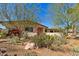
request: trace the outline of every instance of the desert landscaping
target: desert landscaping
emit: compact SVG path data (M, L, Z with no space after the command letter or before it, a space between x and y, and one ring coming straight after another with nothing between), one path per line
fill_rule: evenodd
M2 37L0 40L0 55L3 56L78 56L79 54L79 46L78 48L79 44L79 38L72 38L72 35L71 37L65 36L61 35L63 36L58 36L59 33L51 33L54 35L47 35L43 34L32 36L34 37L29 37L24 34L21 34L25 36L24 37L20 37L20 38L17 36L13 36L15 35L8 37L4 37L6 38Z
M45 3L46 4L42 3L44 4L38 3L39 4L32 3L28 4L27 2L27 4L13 3L9 4L8 2L7 4L3 3L5 4L0 4L0 56L79 56L79 4L69 3L70 4L62 3L64 4L60 3L56 3L55 4L53 3L51 4Z

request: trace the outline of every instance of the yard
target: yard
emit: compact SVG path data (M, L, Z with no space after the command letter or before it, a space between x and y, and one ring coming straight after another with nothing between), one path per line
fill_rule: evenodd
M79 47L79 40L77 39L68 39L69 43L63 46L64 49L60 51L60 50L57 51L48 49L46 48L41 48L29 50L25 50L23 45L21 44L16 45L12 44L6 42L4 38L4 41L2 38L0 41L0 48L6 48L6 52L7 50L6 54L8 54L10 56L16 55L21 56L27 56L31 55L35 56L33 55L37 56L35 55L44 56L68 56L75 55L79 55L79 52L78 54L79 51L77 53L71 50L68 50L74 48L75 46Z
M79 14L78 16L79 10L79 4L71 4L73 5L69 4L10 4L6 3L8 4L0 4L0 56L79 56Z
M67 37L64 33L60 32L46 32L38 34L37 35L35 31L35 33L33 32L22 31L22 32L18 29L14 29L9 31L8 32L4 31L1 30L0 35L1 35L0 40L0 55L3 56L8 56L6 55L11 56L72 56L77 55L75 56L79 55L79 38L72 39L72 37L70 38L65 38ZM68 37L69 35L71 36L73 35L70 35L69 33Z

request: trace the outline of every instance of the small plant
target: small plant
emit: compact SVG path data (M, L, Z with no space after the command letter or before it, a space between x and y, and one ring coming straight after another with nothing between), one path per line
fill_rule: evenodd
M6 34L4 32L0 32L0 38L5 38Z
M28 35L26 31L23 31L21 35L20 39L22 42L29 41L26 39L29 39Z
M23 31L21 36L25 38L29 38L28 37L27 31Z
M17 36L13 36L10 40L10 41L12 44L16 44L20 42L19 37Z
M79 53L78 52L74 52L70 55L75 56L79 56Z
M73 47L71 50L75 52L78 52L79 54L79 47L77 46L78 47Z
M75 56L79 56L79 46L75 46L70 49L70 51L73 53L70 55Z

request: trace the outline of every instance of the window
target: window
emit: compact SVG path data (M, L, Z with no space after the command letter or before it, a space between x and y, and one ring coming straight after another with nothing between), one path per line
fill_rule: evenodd
M45 29L45 32L47 32L47 29Z
M33 32L33 27L27 27L26 26L25 31L32 32Z
M52 30L50 30L50 32L55 32Z

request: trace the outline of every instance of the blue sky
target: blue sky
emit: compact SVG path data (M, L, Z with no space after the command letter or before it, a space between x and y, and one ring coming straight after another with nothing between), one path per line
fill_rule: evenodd
M53 21L55 16L54 13L55 15L55 11L54 6L56 5L45 3L43 3L31 4L32 3L26 5L26 6L29 10L32 9L33 9L33 13L38 17L38 22L50 28L54 27ZM9 9L10 11L13 7L14 10L14 4L9 4ZM65 6L68 5L71 7L75 4L65 4ZM36 5L34 6L38 9L35 9L31 6L34 5ZM13 17L15 17L14 15ZM0 25L0 27L1 27L1 26Z
M53 21L55 16L55 8L54 10L55 5L53 4L41 3L43 4L34 4L38 7L37 8L41 7L40 8L39 12L38 10L35 12L33 13L36 13L39 18L41 24L42 24L50 28L54 27ZM72 7L76 4L66 4L63 6L69 5L69 7ZM64 10L68 8L66 8L62 7L64 8Z

